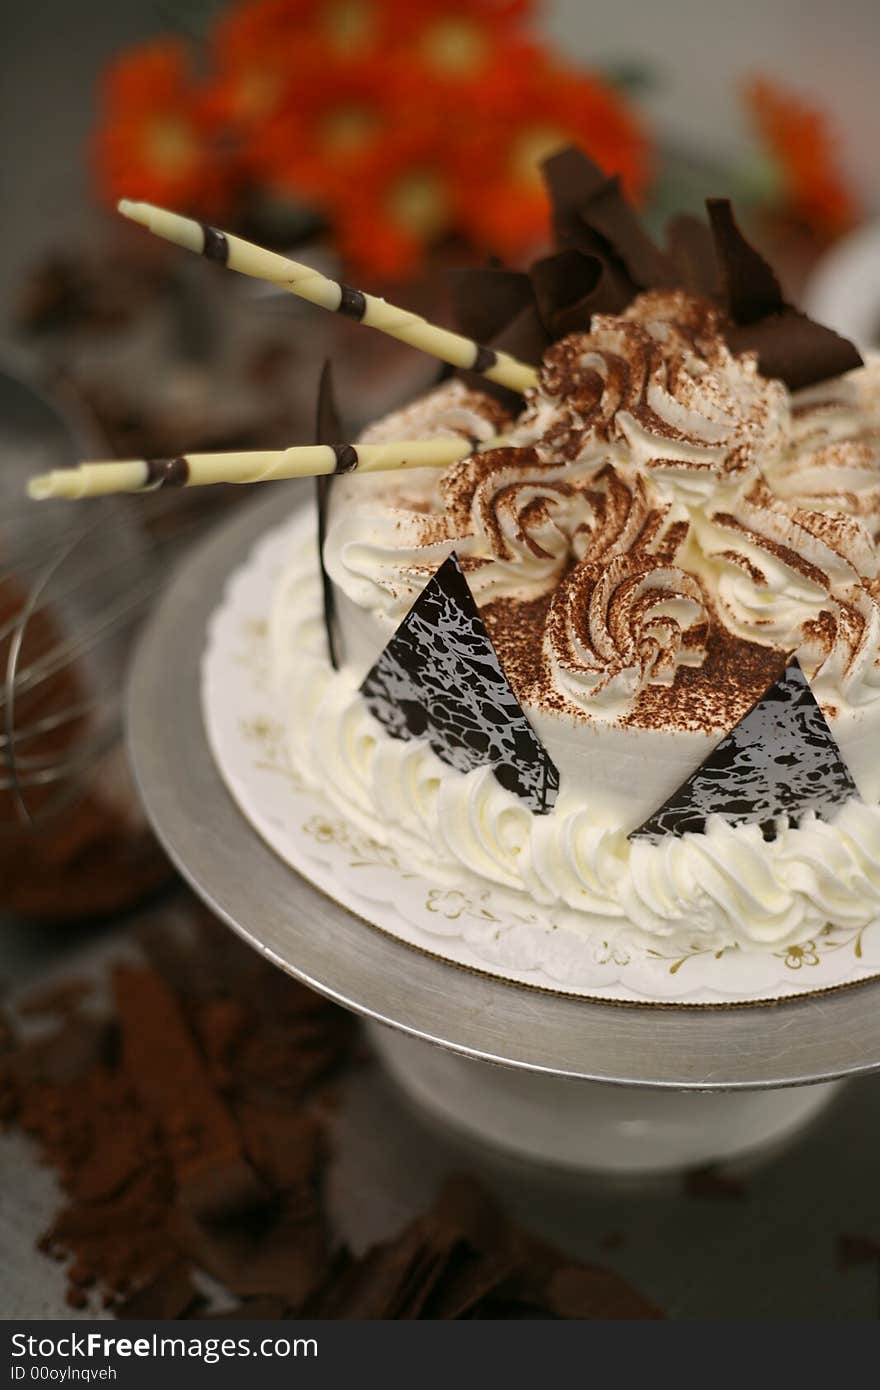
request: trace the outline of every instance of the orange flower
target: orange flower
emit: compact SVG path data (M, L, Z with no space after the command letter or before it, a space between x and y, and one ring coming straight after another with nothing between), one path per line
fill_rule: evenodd
M421 268L427 247L461 228L465 205L477 195L479 175L461 142L451 141L439 126L426 124L421 129L410 127L378 142L360 164L357 177L340 184L329 197L329 211L334 223L338 248L356 275L396 280L414 274Z
M389 158L393 158L394 138L401 125L420 126L428 119L439 129L438 110L423 82L415 83L407 70L388 58L382 62L355 62L335 60L326 49L311 49L311 60L287 86L272 117L253 130L247 149L247 161L256 174L275 189L296 196L306 196L323 206L351 183L361 181L364 162L381 157L381 147L389 142Z
M491 68L501 47L510 53L514 45L521 46L523 55L534 50L534 41L528 38L524 27L534 8L534 0L385 0L385 41L400 51L412 67L421 67L437 79L456 84L477 81Z
M218 112L234 126L248 127L263 120L275 110L291 74L297 66L297 49L303 42L304 5L298 0L256 0L256 3L235 6L221 16L212 37L212 54L216 75L212 88L212 98Z
M644 191L648 177L649 149L647 138L635 116L620 94L596 75L580 73L543 59L517 71L501 56L490 77L480 85L470 112L472 157L484 172L480 196L467 205L464 227L476 245L514 259L538 247L549 236L549 205L540 175L539 161L566 144L577 144L610 174L620 175L626 193L637 202Z
M276 108L286 88L305 71L313 69L324 59L332 63L368 56L376 49L388 0L252 0L248 3L235 5L219 19L212 37L212 53L219 89L224 95L229 117L247 124L260 120Z
M212 210L221 205L229 174L215 144L216 129L204 98L191 76L186 46L175 41L155 41L124 54L105 72L101 95L101 123L94 142L93 155L100 195L111 203L126 195L168 205Z
M784 203L792 214L820 235L832 239L852 227L860 216L860 206L836 161L834 143L824 114L788 90L766 78L756 77L744 87L744 100L761 138L779 168Z
M229 121L246 128L261 122L279 108L291 86L308 74L316 75L324 63L332 65L369 56L377 36L383 11L382 0L253 0L246 4L237 4L219 19L212 37L212 56L215 70L214 99Z
M467 236L475 245L516 259L536 247L548 232L548 207L536 165L541 156L566 143L579 143L610 171L620 172L630 194L640 192L646 179L647 148L643 133L621 97L599 79L550 62L528 28L535 0L250 0L229 10L212 32L210 80L202 87L193 82L185 49L175 42L155 43L127 54L110 69L104 84L102 126L96 141L96 163L104 197L130 195L210 213L252 184L306 200L328 217L342 253L362 272L387 278L417 270L427 247L448 235Z

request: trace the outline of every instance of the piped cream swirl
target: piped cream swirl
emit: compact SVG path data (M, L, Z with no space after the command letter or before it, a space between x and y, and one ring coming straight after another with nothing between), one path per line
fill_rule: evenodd
M880 698L880 653L870 586L877 579L880 526L880 363L793 396L780 382L761 377L753 354L731 354L722 337L716 308L679 290L644 293L620 316L595 316L591 332L570 335L548 349L536 389L515 423L487 396L451 382L367 432L365 439L456 431L487 445L500 430L506 445L475 454L445 471L338 479L324 560L332 578L357 607L371 612L388 635L450 551L457 551L479 606L551 598L542 654L551 702L606 721L634 717L640 692L704 661L703 633L726 631L741 642L800 654L829 708L858 708ZM674 559L642 543L647 518L670 514L684 527ZM618 558L639 545L638 557Z
M689 534L689 523L683 509L669 505L649 512L642 488L634 490L624 523L618 515L616 535L600 537L553 593L544 641L545 652L555 687L576 704L585 705L593 716L611 720L626 712L647 684L672 685L680 665L699 666L704 658L709 616L700 582L674 563ZM606 477L609 495L614 496L616 477L611 471Z
M640 296L621 316L596 315L589 333L571 335L548 349L538 391L518 424L517 437L533 443L545 455L579 462L601 456L604 448L623 447L633 468L648 474L662 494L698 503L729 479L753 475L761 458L777 451L787 419L786 389L760 376L753 355L733 356L718 332L718 313L706 302L680 292L654 292Z

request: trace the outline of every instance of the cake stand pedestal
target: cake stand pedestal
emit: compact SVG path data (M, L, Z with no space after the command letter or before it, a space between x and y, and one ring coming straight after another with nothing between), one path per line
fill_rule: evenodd
M827 1082L808 1086L748 1091L680 1091L605 1084L502 1067L470 1059L370 1021L366 1026L374 1049L399 1088L428 1116L469 1137L534 1162L624 1176L655 1175L753 1156L781 1146L823 1110L843 1083Z
M667 1170L745 1154L784 1140L828 1103L837 1080L880 1069L880 1011L874 983L773 1006L713 1008L615 1006L518 987L445 964L365 925L290 869L263 842L237 809L213 763L202 724L199 673L206 626L229 573L243 561L254 543L303 492L295 484L261 485L258 498L187 557L142 636L130 676L127 730L133 766L148 816L172 860L215 913L276 965L368 1019L379 1055L406 1093L433 1114L494 1146L569 1166L628 1173Z

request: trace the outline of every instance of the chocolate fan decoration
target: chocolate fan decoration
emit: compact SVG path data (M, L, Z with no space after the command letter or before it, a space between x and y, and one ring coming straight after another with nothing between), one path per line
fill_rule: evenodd
M490 765L499 783L522 799L537 815L547 813L555 802L559 784L559 773L525 716L501 666L459 562L454 552L432 576L359 688L372 713L390 736L406 740L425 737L440 759L462 773Z
M339 669L339 654L336 619L335 600L332 582L324 564L324 546L326 535L330 496L334 475L330 474L316 477L317 538L322 590L324 623L330 663L334 671ZM332 366L329 360L324 361L319 382L316 415L315 442L319 444L337 444L343 442L342 430L335 399L332 378Z
M722 302L731 321L723 330L731 352L757 351L761 373L782 380L793 391L838 375L864 364L855 346L832 330L814 322L785 301L778 281L771 268L743 236L735 220L730 202L724 199L708 199L707 208L721 278Z
M602 259L571 247L535 262L526 273L496 267L455 269L449 272L448 278L455 317L462 332L483 331L483 341L530 364L539 365L548 346L570 333L589 331L594 312L620 313L632 297L625 285L617 284ZM460 374L473 389L488 392L515 414L521 409L521 397L470 372Z
M773 838L773 822L781 816L796 820L809 809L821 817L859 793L798 661L794 659L764 695L657 812L631 833L630 838L658 842L665 836L704 832L709 815L718 815L730 825L761 824L767 837Z

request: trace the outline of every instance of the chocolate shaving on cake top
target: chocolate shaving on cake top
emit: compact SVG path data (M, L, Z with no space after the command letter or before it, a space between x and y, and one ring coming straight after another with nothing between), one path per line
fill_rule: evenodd
M453 304L462 332L537 363L549 344L574 331L589 331L593 314L621 314L642 291L680 287L712 299L725 311L720 328L732 352L757 351L762 374L782 380L792 391L836 376L862 364L855 346L786 303L773 270L740 232L728 200L707 199L710 232L696 218L675 218L667 228L667 252L657 248L623 195L617 177L607 177L581 150L570 146L547 159L541 166L552 207L556 253L533 264L527 273L495 268L454 271L451 280Z
M793 391L833 378L864 364L855 346L828 328L818 324L786 303L774 271L745 239L736 223L729 200L709 199L707 207L721 277L722 301L729 319L723 330L731 352L757 351L760 370L766 376L783 380Z
M596 257L605 263L616 284L627 287L629 301L641 290L657 288L675 288L679 281L674 264L656 246L644 230L637 216L623 195L618 177L607 177L580 149L569 147L545 159L542 170L552 205L554 232L558 246L563 249L572 247ZM618 312L617 305L596 304L596 312Z

